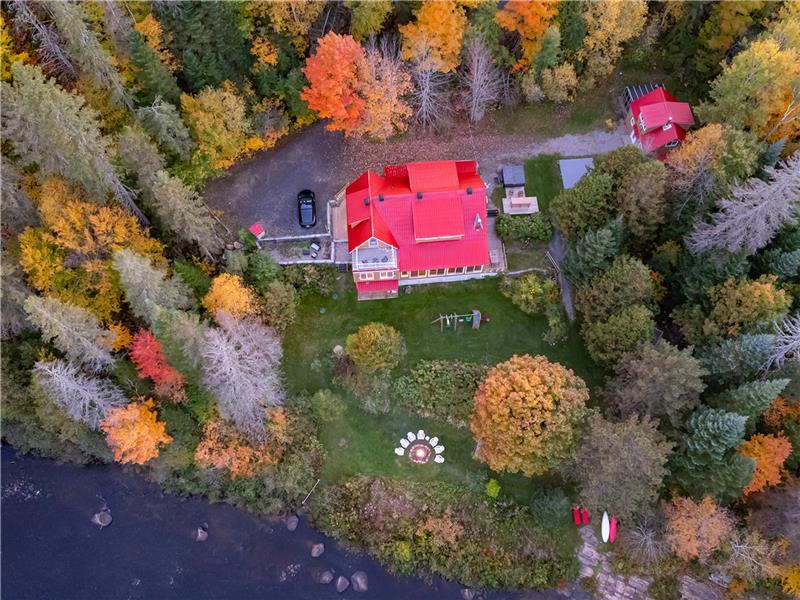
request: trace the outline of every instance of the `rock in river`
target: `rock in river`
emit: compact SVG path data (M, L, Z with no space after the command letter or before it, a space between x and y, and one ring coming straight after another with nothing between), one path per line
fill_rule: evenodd
M311 555L313 558L317 558L323 554L325 550L325 547L323 543L317 543L312 545L311 551Z
M353 585L353 589L358 592L366 592L368 589L368 578L367 574L363 571L355 571L351 576L352 583Z
M286 526L289 531L295 531L298 526L299 520L297 515L291 514L286 519Z
M335 584L337 592L342 593L349 587L350 583L347 577L342 576L337 577L336 584Z
M324 570L319 576L319 583L324 584L328 584L332 581L334 577L333 572L329 570Z
M102 528L110 525L113 519L112 519L110 511L105 509L97 513L95 513L91 520L91 522L98 525Z
M208 538L208 533L204 527L198 527L194 533L194 540L197 542L205 542Z

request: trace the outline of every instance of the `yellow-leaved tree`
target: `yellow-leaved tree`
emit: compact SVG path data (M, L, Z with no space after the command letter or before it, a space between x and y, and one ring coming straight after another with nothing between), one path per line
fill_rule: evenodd
M431 70L446 72L454 71L460 63L460 56L463 37L468 23L464 9L460 3L453 0L423 0L421 7L415 13L415 21L399 27L403 40L403 58L410 60L426 57Z
M250 0L246 5L246 11L249 16L254 17L266 18L274 31L288 36L300 55L304 54L308 47L310 39L309 30L320 15L326 3L322 0L283 0L279 2L272 0Z
M584 417L589 394L585 383L569 369L557 363L552 363L542 356L516 355L491 369L476 393L474 410L470 426L478 445L475 456L496 471L520 472L527 476L542 474L555 467L570 454L577 437L577 429Z
M31 188L31 196L38 207L43 226L27 229L19 236L20 248L20 264L31 285L42 293L90 310L107 325L120 310L121 292L118 278L111 265L112 253L122 249L130 249L148 258L157 265L164 265L163 246L159 241L149 237L133 216L120 207L101 205L87 200L82 190L57 178L49 178L39 188Z
M260 307L258 300L254 292L246 286L240 276L226 273L222 273L213 279L210 289L202 301L203 305L211 315L216 316L217 311L222 311L237 318L258 314Z
M578 58L586 64L583 75L585 87L592 87L598 79L610 74L622 51L622 44L638 35L644 27L647 8L645 0L607 0L603 2L586 2L583 14L587 32L581 48L578 53Z
M166 432L166 423L157 420L153 399L148 399L140 402L132 402L128 406L112 409L101 423L101 429L106 435L106 440L114 455L116 461L123 463L143 464L158 456L160 446L168 444L173 440Z
M245 102L237 93L233 85L226 81L218 88L206 88L194 96L181 94L181 105L183 118L197 139L197 153L205 158L214 169L226 169L244 152L251 126L247 117Z

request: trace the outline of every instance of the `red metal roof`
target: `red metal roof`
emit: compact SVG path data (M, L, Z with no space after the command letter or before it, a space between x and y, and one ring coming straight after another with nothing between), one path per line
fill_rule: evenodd
M457 189L459 185L459 179L455 161L432 161L430 162L417 162L406 165L408 176L410 190L414 192L425 192Z
M490 263L486 233L486 191L474 161L439 161L432 163L417 163L387 166L382 176L364 174L346 189L346 204L348 227L348 246L351 252L373 236L397 248L398 266L401 271L409 271L483 265ZM436 171L442 173L450 188L424 192L422 199L418 199L416 189L412 190L411 177L424 173L428 176ZM417 240L455 236L462 236L454 239L421 242ZM369 191L369 205L363 203L365 190ZM418 164L437 166L426 166L413 175ZM424 184L440 187L435 181ZM476 229L476 220L480 222L480 228Z
M257 238L262 235L266 233L264 228L263 227L263 226L258 223L254 223L249 227L249 231Z
M429 193L421 199L412 200L412 218L414 229L414 236L416 241L430 241L445 238L461 237L464 233L464 225L462 217L462 203L456 194L446 193Z
M390 291L397 291L399 287L399 283L397 279L393 280L363 281L356 282L356 286L359 293L367 292Z
M671 142L681 141L685 138L687 129L693 125L694 121L689 104L680 101L660 87L631 102L630 107L631 115L634 119L633 132L646 152L654 152ZM640 116L647 130L643 133L639 130Z

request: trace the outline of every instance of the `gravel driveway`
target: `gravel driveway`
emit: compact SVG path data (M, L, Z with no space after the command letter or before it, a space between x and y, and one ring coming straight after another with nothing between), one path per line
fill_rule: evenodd
M612 132L598 131L538 140L529 136L474 133L461 127L451 137L415 133L403 138L383 143L375 143L358 139L346 139L339 133L326 132L323 123L318 123L286 138L275 147L236 165L223 176L210 182L205 190L205 198L211 206L225 213L223 218L235 229L246 227L257 220L266 228L268 237L276 237L326 233L327 202L345 185L368 168L381 172L384 165L416 161L447 159L473 159L478 161L483 179L490 182L503 162L519 162L539 154L560 154L564 156L582 156L605 153L623 145L627 142L624 126ZM296 193L304 188L310 188L316 193L318 225L311 229L301 229L297 223Z

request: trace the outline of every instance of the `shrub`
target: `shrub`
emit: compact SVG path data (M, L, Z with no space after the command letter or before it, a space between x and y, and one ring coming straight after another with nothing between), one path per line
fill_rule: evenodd
M552 226L546 215L542 213L536 213L529 215L511 215L503 213L496 218L495 225L495 230L499 238L505 242L513 240L540 241L548 241L552 235Z
M373 374L391 371L400 361L405 353L405 345L402 335L392 327L382 323L374 322L362 326L354 333L348 336L345 343L345 348L357 371L364 374Z
M262 307L262 314L265 322L280 334L284 333L288 327L292 325L296 320L297 308L297 293L294 287L283 282L279 281L273 281L265 285L263 294Z
M607 270L591 279L577 294L575 305L577 310L581 312L587 321L595 321L606 320L613 314L625 308L635 304L642 304L649 307L652 303L654 289L650 270L638 259L625 255L621 255L616 258Z
M551 69L549 68L543 70L541 75L542 81L542 90L546 98L556 103L574 102L578 83L576 74L572 64L565 62Z
M534 273L528 273L521 276L502 279L499 286L500 292L524 312L528 314L543 313L549 304L556 303L561 304L560 291L557 284L550 278Z
M469 586L514 588L551 587L561 580L577 577L577 562L573 559L578 539L573 530L571 537L544 530L524 507L509 512L499 503L487 502L484 492L474 494L465 488L436 481L408 481L358 477L318 491L312 499L312 513L316 525L329 534L376 555L393 570L407 573L425 571L435 573Z
M393 386L393 394L400 406L422 416L445 420L458 427L464 427L469 420L473 407L475 392L488 371L488 367L480 364L457 361L434 360L419 362L409 373L397 379Z
M498 498L501 490L501 486L497 480L493 478L490 478L485 487L485 491L487 496L493 499Z
M531 503L531 512L538 525L544 528L552 530L557 530L571 523L570 511L571 503L561 488L538 488L534 493Z
M281 277L285 282L294 286L297 290L298 294L301 298L313 293L326 294L333 292L336 275L336 271L334 267L326 265L293 264L282 267Z
M343 416L346 410L345 404L341 397L328 389L317 391L311 398L311 410L315 420L317 423L332 422L338 420Z

